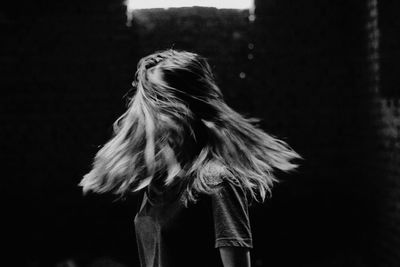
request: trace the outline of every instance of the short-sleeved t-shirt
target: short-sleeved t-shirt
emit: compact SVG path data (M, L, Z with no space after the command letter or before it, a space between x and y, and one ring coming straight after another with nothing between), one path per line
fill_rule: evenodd
M216 191L210 195L202 195L196 203L191 203L186 207L180 198L180 194L176 194L176 189L169 189L170 192L155 192L156 197L148 190L144 195L141 206L135 218L135 229L141 267L172 267L189 266L193 267L200 266L215 267L223 266L217 248L225 246L252 248L252 238L248 210L248 202L244 190L239 186L224 180Z

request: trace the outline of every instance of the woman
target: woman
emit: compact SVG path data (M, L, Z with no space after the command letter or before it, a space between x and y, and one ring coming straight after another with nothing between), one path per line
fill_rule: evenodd
M135 227L141 267L163 266L250 266L250 249L252 245L252 239L248 211L249 202L253 200L264 200L275 180L272 170L290 171L296 167L292 160L301 157L285 143L267 134L254 125L255 120L245 118L230 108L224 101L220 90L216 85L210 66L204 58L194 53L183 51L167 50L152 54L140 60L134 81L135 93L129 102L128 109L114 124L114 135L97 153L91 170L80 183L84 191L111 192L121 195L126 195L132 192L143 192L142 204L135 218Z

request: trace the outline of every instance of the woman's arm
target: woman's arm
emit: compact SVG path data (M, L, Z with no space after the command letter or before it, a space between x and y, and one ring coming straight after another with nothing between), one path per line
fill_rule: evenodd
M250 251L248 248L234 247L220 247L219 249L222 262L224 267L249 267L251 266L250 257Z

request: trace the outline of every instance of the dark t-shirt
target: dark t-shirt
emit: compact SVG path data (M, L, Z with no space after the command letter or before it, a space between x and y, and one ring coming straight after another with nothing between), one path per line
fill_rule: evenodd
M222 266L219 254L218 247L228 246L252 248L252 239L248 211L248 202L245 193L241 187L224 180L217 191L210 195L202 195L196 203L185 207L181 199L178 187L170 189L166 192L162 192L150 187L144 195L141 207L135 218L135 227L141 267L158 267L203 266L212 267Z

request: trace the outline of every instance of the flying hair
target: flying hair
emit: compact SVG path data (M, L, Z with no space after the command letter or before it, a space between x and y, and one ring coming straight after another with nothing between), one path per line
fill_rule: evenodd
M113 124L113 136L96 154L91 171L85 175L80 183L84 192L91 191L99 193L110 192L121 195L141 190L147 187L156 179L162 179L165 187L178 183L182 185L184 202L195 201L199 195L211 193L222 179L242 186L253 199L263 201L270 192L273 185L277 180L273 173L274 169L289 172L297 167L293 160L301 158L287 143L268 134L256 126L257 119L245 118L227 105L220 90L216 84L212 71L206 59L194 53L169 49L146 56L139 61L133 84L136 90L135 94L129 99L128 108Z

